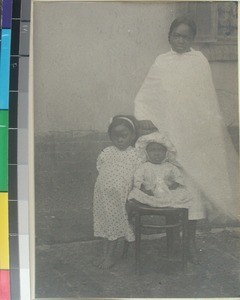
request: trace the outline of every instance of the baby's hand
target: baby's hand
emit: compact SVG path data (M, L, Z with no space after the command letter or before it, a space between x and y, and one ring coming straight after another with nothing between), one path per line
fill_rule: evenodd
M153 196L154 195L152 190L147 190L142 183L140 190L150 196Z
M179 186L181 185L176 182L172 182L170 186L169 184L169 189L171 190L175 190L179 187L181 187Z

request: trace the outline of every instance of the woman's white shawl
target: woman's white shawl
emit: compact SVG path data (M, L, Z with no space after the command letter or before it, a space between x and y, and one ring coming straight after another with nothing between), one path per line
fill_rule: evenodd
M183 54L179 54L173 51L167 53L157 57L135 99L135 115L138 120L151 120L158 129L168 132L170 139L177 149L177 159L187 173L192 179L200 192L218 208L233 219L240 218L239 192L238 188L239 182L239 163L237 155L226 129L222 118L220 112L215 90L212 79L210 67L208 62L201 52L191 49L191 51Z

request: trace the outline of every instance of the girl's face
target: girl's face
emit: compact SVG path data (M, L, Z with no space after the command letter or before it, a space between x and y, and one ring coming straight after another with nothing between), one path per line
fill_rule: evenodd
M112 128L111 133L111 139L113 143L118 149L122 151L127 149L130 145L131 146L135 137L131 130L123 124L119 125L115 126L117 127Z
M147 145L146 149L148 155L148 159L151 163L156 164L161 164L166 157L167 151L167 149L162 145L158 143L153 142Z
M194 38L190 27L188 25L184 24L181 24L173 30L169 38L169 41L171 46L174 51L178 53L182 53L189 52L190 50L190 48Z

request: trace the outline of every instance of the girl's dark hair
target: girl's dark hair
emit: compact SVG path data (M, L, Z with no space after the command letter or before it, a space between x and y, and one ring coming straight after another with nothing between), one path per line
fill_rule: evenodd
M193 38L194 39L196 35L197 31L196 23L189 17L187 16L182 16L177 18L171 23L171 25L169 30L168 39L169 39L174 29L178 27L179 25L183 24L188 25L192 32Z
M117 115L115 116L114 116L108 128L108 134L111 139L111 137L113 128L118 127L116 126L122 125L126 126L135 136L136 137L133 142L133 147L135 144L136 140L138 136L138 123L135 117L131 115Z

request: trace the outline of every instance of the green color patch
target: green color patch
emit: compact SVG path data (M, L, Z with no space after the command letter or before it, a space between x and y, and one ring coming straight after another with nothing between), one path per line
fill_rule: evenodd
M0 110L0 192L4 192L8 191L8 133L9 115L8 117L9 111L7 110Z

